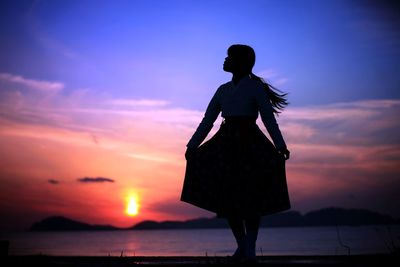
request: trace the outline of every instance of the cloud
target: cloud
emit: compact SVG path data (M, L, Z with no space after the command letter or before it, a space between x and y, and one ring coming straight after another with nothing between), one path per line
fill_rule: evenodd
M262 78L268 82L272 82L270 83L274 86L281 86L287 83L288 82L288 78L284 77L275 70L273 69L264 69L266 70L257 71L256 75Z
M113 179L101 177L91 178L93 177L85 177L83 178L78 178L77 180L78 182L87 183L100 183L107 182L114 183L115 181Z
M54 179L50 179L49 178L48 183L56 185L57 184L59 184L59 181Z
M12 83L20 84L28 87L29 88L42 91L54 92L62 90L64 88L64 84L60 82L54 82L39 80L29 79L19 75L15 75L7 73L0 73L0 80Z
M290 108L281 115L282 127L289 138L297 143L302 143L344 146L360 146L394 145L400 143L400 124L397 117L400 112L400 100L366 100L344 103L339 103L321 106L299 107Z
M169 104L169 102L164 100L148 99L114 99L107 102L108 103L112 105L118 106L135 107L161 107L165 106Z
M176 159L173 159L166 157L153 156L149 154L143 154L127 153L126 155L133 158L138 159L151 161L158 162L165 162L175 164L177 163Z

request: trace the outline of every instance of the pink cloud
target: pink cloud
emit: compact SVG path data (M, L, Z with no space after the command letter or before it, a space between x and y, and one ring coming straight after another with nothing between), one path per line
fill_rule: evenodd
M107 102L109 103L109 104L118 106L122 106L141 107L160 107L165 106L169 104L169 102L164 100L160 100L140 99L114 99Z

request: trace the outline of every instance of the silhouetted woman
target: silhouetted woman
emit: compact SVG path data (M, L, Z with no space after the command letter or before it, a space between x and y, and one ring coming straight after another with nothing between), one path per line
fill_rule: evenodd
M252 73L252 69L255 63L255 52L250 46L237 44L229 47L223 67L224 71L232 73L232 80L222 85L217 89L208 106L203 119L187 145L187 149L185 155L187 162L181 200L202 208L216 213L218 217L222 217L227 219L237 243L237 249L231 258L241 261L256 261L256 243L261 216L279 212L290 208L285 172L285 162L289 157L289 152L274 116L287 105L286 94L279 94L274 88L259 77ZM224 119L218 131L207 141L200 145L204 140L212 128L215 121L221 111ZM259 112L262 120L274 144L264 135L256 123Z

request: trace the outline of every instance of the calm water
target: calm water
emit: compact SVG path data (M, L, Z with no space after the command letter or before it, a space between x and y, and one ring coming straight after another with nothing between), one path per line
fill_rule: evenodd
M229 229L200 229L196 230L155 230L125 231L71 232L52 232L42 233L32 232L2 233L0 238L10 240L10 255L44 254L51 255L85 255L102 256L106 255L119 256L123 250L125 256L170 256L175 255L186 256L202 256L206 255L213 256L224 256L232 254L235 248L235 242ZM326 255L347 254L348 250L340 244L338 237L339 232L342 243L350 248L350 254L385 253L389 253L393 245L400 246L400 225L394 226L368 226L356 227L340 226L337 231L336 227L273 228L266 228L260 229L259 238L257 243L258 255Z

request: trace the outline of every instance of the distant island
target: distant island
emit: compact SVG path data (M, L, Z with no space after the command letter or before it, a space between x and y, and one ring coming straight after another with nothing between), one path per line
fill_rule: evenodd
M303 215L296 211L289 211L262 217L261 227L292 227L315 226L328 226L343 225L354 226L367 225L390 224L399 224L400 220L389 216L363 209L347 209L331 207L323 209L309 212ZM195 229L218 228L229 228L226 220L222 218L200 218L183 221L163 221L159 222L153 221L143 221L136 224L131 227L125 228L120 228L110 225L93 225L77 221L61 216L54 216L32 224L29 231L83 231L138 230L175 229Z

